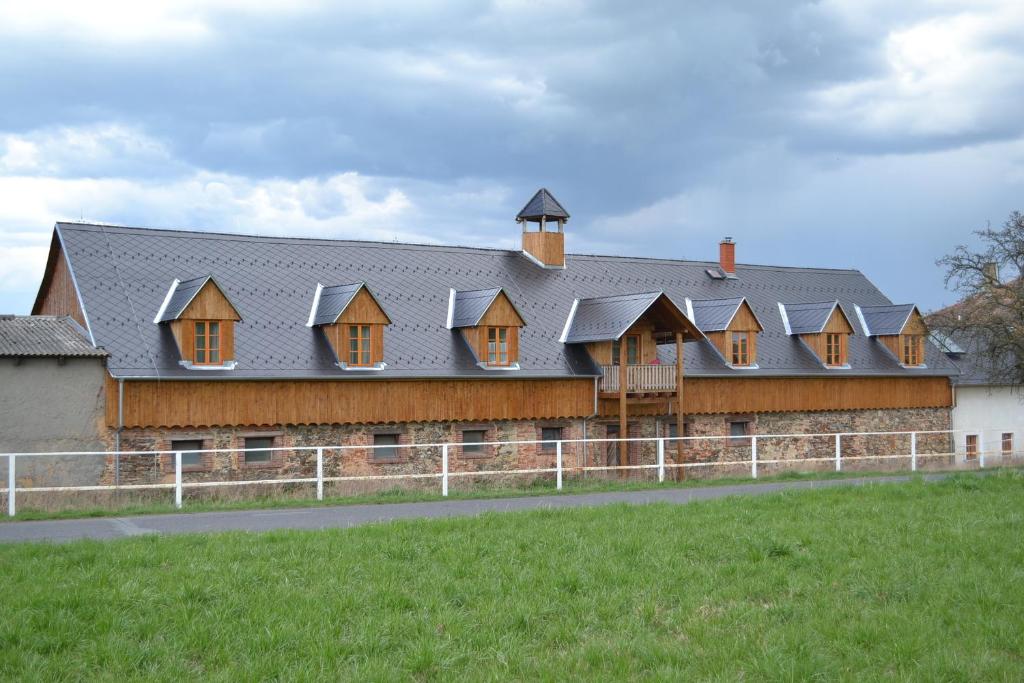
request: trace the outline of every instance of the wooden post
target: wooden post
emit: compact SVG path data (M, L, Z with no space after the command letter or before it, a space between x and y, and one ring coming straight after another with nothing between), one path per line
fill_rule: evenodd
M627 438L628 433L627 408L627 383L628 379L627 364L627 345L624 338L620 341L619 354L619 414L619 449L618 466L628 465L628 448L629 442L621 440ZM626 470L619 470L620 474L625 474Z
M680 331L675 334L676 350L676 384L677 402L676 406L677 422L677 437L684 437L684 348L683 335ZM678 440L676 444L676 464L682 464L683 460L684 441ZM681 467L676 469L679 479L685 479L685 469Z

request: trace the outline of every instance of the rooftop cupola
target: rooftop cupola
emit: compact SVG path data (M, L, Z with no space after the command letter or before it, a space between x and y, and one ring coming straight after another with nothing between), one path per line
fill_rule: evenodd
M569 218L569 214L547 189L541 187L515 218L523 226L522 247L525 255L540 266L547 268L565 268L564 233L564 224ZM530 227L531 223L537 223L537 231Z

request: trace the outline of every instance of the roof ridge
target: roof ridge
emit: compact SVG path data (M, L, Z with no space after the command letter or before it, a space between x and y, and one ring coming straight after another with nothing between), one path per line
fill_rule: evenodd
M366 240L350 238L300 237L295 236L267 235L145 226L73 221L58 221L57 225L81 228L98 228L102 230L114 229L119 231L143 233L151 232L168 233L184 238L213 239L225 238L243 241L276 241L341 245L353 245L365 248L402 248L429 249L437 251L464 250L499 253L510 255L521 255L521 249L420 242L391 242L380 240ZM687 264L697 266L718 266L718 261L658 257L579 253L569 252L565 256L574 258L658 262L673 264ZM817 272L843 272L864 274L856 268L839 268L738 263L736 267L751 268L763 270Z

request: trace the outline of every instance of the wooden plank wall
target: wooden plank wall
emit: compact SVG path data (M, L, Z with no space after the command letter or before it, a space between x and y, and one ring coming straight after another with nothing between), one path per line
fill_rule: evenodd
M556 232L537 232L532 231L523 233L523 249L546 265L564 266L564 233Z
M235 425L344 424L430 421L477 421L568 418L591 415L593 411L593 379L563 380L403 380L383 381L366 380L314 381L126 381L124 403L125 427L202 427ZM117 424L117 394L113 383L114 395L108 396L107 419L111 427Z
M70 316L85 328L86 324L85 319L74 285L70 270L62 250L56 249L56 261L43 298L37 310L33 311L34 314L41 315Z
M720 414L758 412L777 412L904 408L952 407L952 390L948 379L944 377L907 378L903 377L789 378L705 378L688 376L686 380L685 410L687 414ZM660 403L630 404L628 409L631 415L662 415L668 412L668 401ZM601 400L599 409L602 417L618 416L617 401Z

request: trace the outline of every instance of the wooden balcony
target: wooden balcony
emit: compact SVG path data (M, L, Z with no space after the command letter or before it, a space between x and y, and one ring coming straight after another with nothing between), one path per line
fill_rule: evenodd
M627 381L626 394L665 393L674 393L676 389L676 369L674 365L627 365L626 369ZM620 367L616 365L602 365L603 376L600 381L599 391L606 394L611 393L618 394L620 389Z

